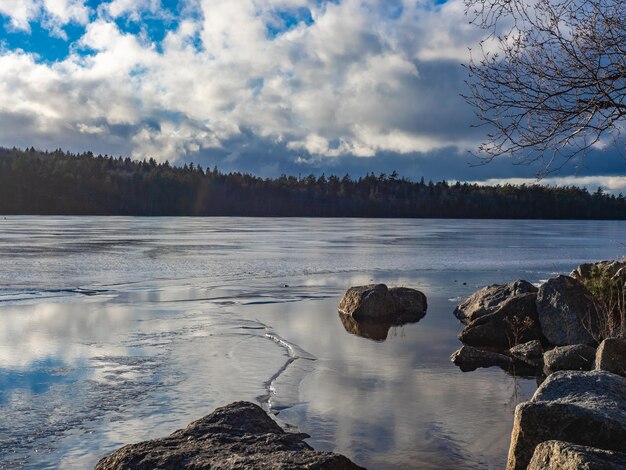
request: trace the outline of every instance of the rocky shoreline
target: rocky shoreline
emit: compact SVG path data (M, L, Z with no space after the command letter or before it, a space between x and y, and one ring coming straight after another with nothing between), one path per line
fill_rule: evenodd
M507 470L592 469L626 469L626 352L624 304L624 289L626 285L626 261L605 261L582 265L567 276L560 275L536 287L522 279L503 285L496 284L482 288L456 307L454 314L465 327L458 337L465 344L451 356L451 361L465 372L479 368L497 366L514 375L535 376L541 384L529 402L519 404L516 408L507 465Z
M524 280L519 280L503 285L494 284L480 289L455 308L454 314L465 327L458 337L464 345L451 356L452 361L464 371L470 371L480 367L500 366L517 375L547 375L558 370L590 370L594 368L596 349L603 340L623 336L626 328L624 314L623 290L614 296L622 299L621 309L608 305L590 291L587 285L593 285L594 277L608 280L622 289L626 282L626 261L605 261L600 263L582 265L568 276L560 275L545 282L538 287ZM609 347L620 349L618 338Z

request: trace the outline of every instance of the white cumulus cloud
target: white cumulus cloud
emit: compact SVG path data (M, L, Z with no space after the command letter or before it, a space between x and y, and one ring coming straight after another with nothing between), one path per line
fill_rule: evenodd
M466 147L475 144L469 126L473 115L459 95L464 75L459 63L467 57L467 46L477 40L479 32L466 26L461 0L452 0L439 7L431 1L344 0L336 3L307 0L190 0L181 2L177 18L161 42L143 33L131 34L120 29L124 21L141 21L143 16L169 18L174 12L165 12L159 0L115 0L101 4L91 15L82 0L52 0L16 2L0 1L0 12L10 16L13 26L25 29L37 15L47 18L58 29L69 22L86 23L85 34L72 45L69 57L54 63L40 62L34 54L8 50L0 53L0 126L6 130L0 136L0 145L43 145L66 148L84 144L86 136L93 137L93 146L103 149L108 139L131 156L176 160L204 148L214 148L235 154L239 151L228 147L234 140L241 146L249 134L283 146L290 152L330 157L345 155L373 156L383 152L425 152L451 146ZM22 142L29 134L31 142Z

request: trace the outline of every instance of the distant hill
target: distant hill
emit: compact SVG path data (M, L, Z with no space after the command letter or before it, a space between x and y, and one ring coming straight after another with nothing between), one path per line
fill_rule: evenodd
M183 216L254 216L470 218L581 219L626 219L626 202L623 196L608 195L600 189L592 194L585 189L571 186L555 188L538 185L523 185L483 186L459 183L450 185L445 182L415 182L398 177L396 173L366 176L358 178L312 175L302 178L283 176L273 179L265 179L242 173L221 173L217 169L205 171L199 166L172 167L168 163L160 164L153 160L142 161L104 156L95 156L91 153L73 154L58 150L54 152L0 148L0 214L17 214Z

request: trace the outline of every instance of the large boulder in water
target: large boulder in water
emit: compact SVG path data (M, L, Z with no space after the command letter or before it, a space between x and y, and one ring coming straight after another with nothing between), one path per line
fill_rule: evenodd
M552 440L541 443L536 447L527 470L621 470L626 469L626 454L618 452L605 450L587 446L582 446L561 441Z
M455 308L454 314L463 324L467 324L483 316L493 313L500 308L503 303L509 299L519 295L537 292L537 288L530 283L524 280L517 280L507 284L495 284L487 286L481 289L473 294Z
M561 275L548 281L541 285L537 294L537 312L542 334L552 344L558 346L577 344L586 344L595 345L599 336L599 319L605 316L602 311L602 307L593 296L581 282L569 276Z
M560 370L583 370L587 371L593 369L596 354L596 350L592 347L584 344L579 344L552 348L554 349L545 352L543 356L544 368L544 373L547 375Z
M537 320L537 314L535 302L536 293L525 293L508 298L501 303L495 311L482 315L470 322L460 334L459 339L467 345L478 347L488 347L500 350L505 350L518 344L533 340L538 340L542 338L540 329Z
M427 307L426 296L418 290L402 287L389 288L384 284L351 287L344 295L339 304L339 312L352 317L356 320L367 319L374 319L392 321L417 321L425 315Z
M526 469L537 445L548 440L560 440L584 446L588 446L611 451L626 452L626 378L603 371L580 372L568 371L560 371L550 375L537 390L531 400L516 406L507 466L507 470L519 470Z
M230 468L279 469L294 468L348 470L361 468L344 456L335 453L314 451L304 440L309 435L301 433L287 433L258 406L247 402L236 402L221 408L182 429L175 432L168 437L125 446L98 462L94 470L129 470L160 469L165 470Z

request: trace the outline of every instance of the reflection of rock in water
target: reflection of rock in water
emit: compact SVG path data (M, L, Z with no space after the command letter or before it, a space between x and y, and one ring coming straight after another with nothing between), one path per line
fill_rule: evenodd
M399 317L389 321L367 319L355 320L352 316L339 312L339 317L346 331L352 334L376 341L386 341L389 329L393 326L401 326L408 323L414 323L420 320L425 315L415 315L403 317Z

